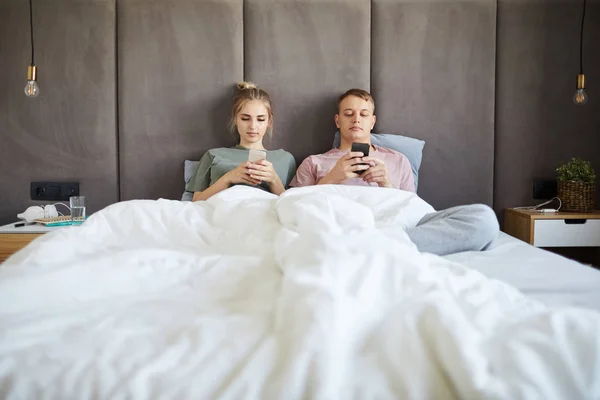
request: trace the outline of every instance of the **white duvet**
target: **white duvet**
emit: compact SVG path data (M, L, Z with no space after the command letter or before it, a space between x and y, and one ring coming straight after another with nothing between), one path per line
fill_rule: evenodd
M432 208L414 195L396 190L338 186L292 189L280 197L250 188L235 187L199 204L174 201L132 201L115 204L93 215L80 227L63 228L40 238L0 266L0 398L17 399L534 399L600 399L600 313L582 309L549 309L527 298L509 286L439 257L419 253L402 229L413 225Z

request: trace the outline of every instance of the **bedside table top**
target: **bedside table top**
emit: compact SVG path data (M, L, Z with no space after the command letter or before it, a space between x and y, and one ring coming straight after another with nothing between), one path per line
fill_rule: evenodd
M545 213L522 209L508 208L504 210L508 213L515 214L524 217L534 219L600 219L600 210L595 210L589 213L561 212L553 212Z
M15 227L14 224L22 222L17 222L9 224L0 227L0 234L26 234L47 233L65 226L60 226L48 227L44 225L35 223L36 224L26 225L22 227Z

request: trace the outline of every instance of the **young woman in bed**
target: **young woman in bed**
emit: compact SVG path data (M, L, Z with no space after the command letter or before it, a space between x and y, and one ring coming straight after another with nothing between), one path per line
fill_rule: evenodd
M234 185L247 185L265 190L277 195L281 194L288 185L295 173L296 167L295 160L291 154L281 149L277 150L266 150L263 145L263 138L271 134L273 122L273 110L272 103L268 94L251 82L242 82L237 84L238 91L233 103L230 127L233 134L239 137L239 144L231 148L218 148L207 151L201 159L190 181L186 187L186 191L194 192L193 201L206 200L212 196ZM266 158L255 162L248 162L250 149L266 151Z
M336 184L378 186L415 192L414 181L410 164L404 155L389 149L372 146L371 141L371 132L376 121L374 100L370 93L360 89L350 89L338 98L338 114L333 118L340 132L340 147L323 154L310 156L301 163L290 186L295 187L323 184ZM407 229L407 233L420 251L441 255L445 255L464 251L477 251L485 249L497 236L499 231L498 221L492 209L486 205L474 204L454 207L425 215L414 228ZM363 153L350 151L353 142L368 143L371 147L370 157L363 157Z

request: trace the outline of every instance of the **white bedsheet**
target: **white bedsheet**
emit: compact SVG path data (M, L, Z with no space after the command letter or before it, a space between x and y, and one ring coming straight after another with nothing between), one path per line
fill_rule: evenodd
M499 281L485 278L481 273L435 256L419 253L401 228L414 224L431 208L414 195L394 190L353 187L328 186L290 190L279 198L254 189L238 187L225 191L204 203L184 203L176 201L134 201L115 204L93 215L83 226L63 229L47 234L5 262L0 271L0 393L3 398L86 399L212 398L235 399L437 399L598 398L600 394L600 313L577 308L549 309Z
M449 260L457 262L481 272L486 276L504 281L515 287L525 294L550 306L574 306L587 307L600 311L600 271L588 266L530 245L501 232L497 240L493 242L490 250L481 252L467 252L454 254L443 257Z

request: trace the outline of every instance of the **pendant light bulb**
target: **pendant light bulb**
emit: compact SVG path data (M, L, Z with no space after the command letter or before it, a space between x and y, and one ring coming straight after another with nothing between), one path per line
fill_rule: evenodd
M574 96L573 100L576 105L584 105L587 103L588 97L585 91L585 89L578 89Z
M24 91L27 97L37 97L40 92L39 87L36 80L37 78L37 70L36 66L29 66L28 69L27 83L24 89Z
M574 104L579 105L585 105L587 102L588 98L587 94L585 90L585 75L583 74L578 74L577 90L573 98Z
M39 94L39 87L36 82L37 81L28 81L25 87L24 91L27 97L37 97Z
M33 7L32 0L29 0L30 33L31 47L31 63L28 67L27 78L27 83L24 89L24 93L25 93L27 97L34 98L39 96L40 91L39 87L37 83L37 68L35 64L34 40L33 19Z

